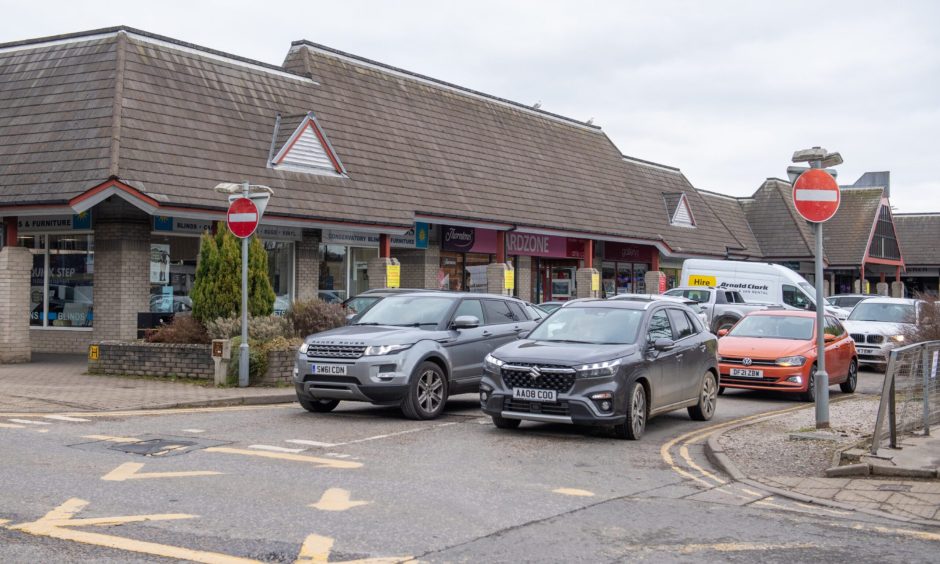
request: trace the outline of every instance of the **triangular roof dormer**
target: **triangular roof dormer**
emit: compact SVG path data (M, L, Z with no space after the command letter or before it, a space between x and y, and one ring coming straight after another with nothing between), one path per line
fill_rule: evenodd
M272 155L268 165L275 169L281 169L318 174L345 176L346 170L312 112L298 116L278 116L272 143Z
M670 225L674 226L691 228L695 227L694 217L691 211L687 196L683 191L679 193L671 193L663 194L670 220Z

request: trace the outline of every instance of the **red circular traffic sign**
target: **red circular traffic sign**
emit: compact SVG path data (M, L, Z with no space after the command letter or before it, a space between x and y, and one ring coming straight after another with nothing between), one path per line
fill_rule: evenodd
M839 208L841 197L839 186L836 181L829 173L822 169L809 169L802 173L793 185L793 201L797 211L805 219L810 222L819 223L827 221L833 217Z
M260 221L258 210L254 202L247 198L242 197L233 201L230 206L227 215L227 223L230 230L237 238L246 238L251 236L255 231Z

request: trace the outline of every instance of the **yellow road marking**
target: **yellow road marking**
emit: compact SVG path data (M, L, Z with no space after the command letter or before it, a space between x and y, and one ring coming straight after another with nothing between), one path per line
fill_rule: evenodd
M50 422L41 421L37 421L26 419L22 419L14 418L8 420L14 423L30 425L50 425Z
M114 525L135 522L174 519L188 519L196 516L181 514L148 515L91 519L72 519L72 516L86 507L89 502L73 497L35 522L17 525L8 528L37 536L53 538L86 544L180 560L186 560L209 564L255 564L259 561L217 553L183 548L98 533L93 533L71 529L76 526L103 525Z
M726 553L734 552L780 550L814 548L819 545L812 543L781 543L777 544L769 543L714 543L710 544L700 543L692 543L683 545L628 545L627 548L646 551L656 551L685 554L697 552L712 551Z
M10 522L10 520L6 519L0 519L0 526L1 526L5 525Z
M26 427L24 425L14 424L4 423L0 423L0 428L15 429L21 429Z
M867 526L857 524L850 527L856 530L871 531L886 534L892 534L914 538L927 541L940 541L940 534L922 531L903 529L893 529L881 526L877 526L865 527Z
M591 497L595 495L594 493L586 490L581 489L569 488L559 488L551 491L555 493L572 496Z
M344 511L356 507L372 503L367 501L355 501L351 499L351 495L349 491L341 488L331 488L326 491L318 502L308 506L324 511Z
M714 481L719 485L723 485L727 483L727 481L705 470L693 461L688 450L688 444L683 444L678 451L680 455L692 469L699 472L703 476Z
M145 465L142 463L124 463L101 478L101 480L108 481L122 481L138 479L170 478L218 475L223 474L215 471L188 471L166 472L153 472L147 473L138 471Z
M324 564L330 562L329 558L334 542L333 538L312 534L307 536L297 557L294 564ZM412 564L417 562L410 556L403 556L401 557L381 557L344 561L345 564Z
M144 439L139 438L129 437L122 437L103 435L88 435L86 436L82 436L82 438L100 441L114 442L119 443L129 443L140 442Z
M210 447L202 450L205 452L210 452L242 455L310 463L316 464L318 468L354 469L362 467L362 463L343 460L321 458L304 455L242 449L226 447Z
M50 431L47 429L39 429L35 431L39 433L47 433Z
M244 406L207 407L203 408L160 409L88 412L64 412L55 415L81 417L122 417L183 414L254 410L269 409L300 409L299 405L295 403L279 404ZM4 418L15 417L36 417L36 413L23 412L0 413L0 417Z

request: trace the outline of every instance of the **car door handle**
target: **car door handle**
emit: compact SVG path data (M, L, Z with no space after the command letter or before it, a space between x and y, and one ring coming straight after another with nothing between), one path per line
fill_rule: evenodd
M680 353L680 354L675 355L675 358L678 360L676 361L681 361L684 355L682 354L684 353Z
M492 336L492 332L488 331L483 331L482 334L482 336L487 337Z

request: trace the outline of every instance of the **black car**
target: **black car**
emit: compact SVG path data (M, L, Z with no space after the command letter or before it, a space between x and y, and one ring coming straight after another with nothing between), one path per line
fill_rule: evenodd
M517 428L522 420L612 427L617 438L640 439L649 417L685 407L694 420L709 420L716 411L718 384L717 338L704 327L695 312L681 304L664 300L630 301L591 300L571 304L555 311L523 339L502 346L486 357L480 391L481 407L498 428Z

